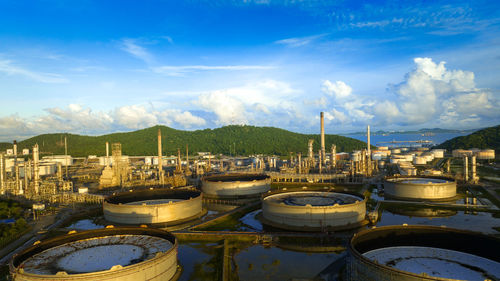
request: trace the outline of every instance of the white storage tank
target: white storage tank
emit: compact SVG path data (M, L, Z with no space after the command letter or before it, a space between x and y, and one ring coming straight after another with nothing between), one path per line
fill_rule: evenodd
M109 227L100 229L79 232L71 231L67 234L39 242L15 255L9 263L9 267L12 278L17 281L45 280L60 281L76 280L85 281L105 280L110 281L129 280L138 281L149 280L153 281L176 280L180 274L180 268L177 263L178 243L176 238L168 232L159 229L132 227L120 228Z
M442 149L435 149L431 150L431 152L434 156L434 158L438 158L439 159L444 157L444 150Z
M416 156L413 163L416 165L425 165L427 162L425 158L426 157Z
M202 200L202 195L200 191L193 189L175 189L162 188L150 190L140 190L129 192L125 192L110 196L106 198L103 204L103 209L104 217L107 221L125 224L161 224L174 225L197 219L203 215Z
M476 152L476 155L477 159L484 160L491 160L495 159L495 150L491 149L486 149Z
M252 174L230 173L229 174L206 176L202 178L202 190L205 196L219 198L231 198L252 197L259 196L261 194L270 190L271 178L265 174Z
M326 229L335 230L346 229L358 227L366 223L366 203L367 199L363 196L358 194L353 194L321 191L297 191L295 192L288 192L269 195L262 199L262 207L263 221L265 224L284 229L300 231L321 231Z

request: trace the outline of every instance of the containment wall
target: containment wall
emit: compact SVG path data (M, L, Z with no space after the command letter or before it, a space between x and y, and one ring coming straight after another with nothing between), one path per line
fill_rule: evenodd
M202 195L200 191L192 189L170 190L172 189L156 189L152 190L145 190L121 193L107 198L103 204L103 210L105 219L109 221L124 224L149 224L166 223L174 224L183 222L197 218L202 215Z
M452 198L456 196L456 183L453 179L437 177L428 178L426 177L393 177L391 178L386 178L384 185L384 194L389 197L404 199L417 200L421 199L430 200L442 200Z
M430 274L422 273L417 274L397 269L380 263L365 256L365 253L379 249L394 247L424 247L434 249L441 249L459 252L468 255L472 255L489 260L493 263L500 263L500 239L479 233L442 227L424 226L387 226L362 231L354 235L348 247L349 254L347 268L347 280L369 280L378 281L395 280L406 281L429 280L455 280L455 279L432 277ZM453 261L447 265L453 267Z
M168 232L156 229L142 228L107 228L97 230L85 231L64 235L41 242L15 255L9 265L12 278L17 281L44 280L79 280L132 281L153 280L157 281L164 280L174 280L178 275L180 270L177 263L178 244L176 238ZM118 264L107 269L96 271L85 270L100 265L92 264L92 259L100 259L116 259ZM133 255L133 251L123 251L124 247L133 249L140 252L138 259L129 261L130 265L119 265L120 259L131 259L126 255ZM84 273L67 271L72 267ZM166 251L159 250L164 243ZM92 254L98 252L102 253L98 257ZM155 253L150 249L159 247Z
M309 192L290 192L275 194L263 198L262 203L263 217L264 223L277 227L286 229L304 231L315 231L327 229L344 229L361 226L366 216L366 198L361 195L356 195L344 193L307 191Z
M264 174L226 174L224 175L219 175L209 176L202 178L202 192L208 197L246 197L257 196L265 192L269 191L271 182L270 177Z

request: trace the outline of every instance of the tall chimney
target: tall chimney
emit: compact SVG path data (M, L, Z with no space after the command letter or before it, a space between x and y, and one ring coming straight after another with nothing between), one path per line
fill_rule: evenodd
M371 175L371 156L370 139L370 127L371 126L367 125L367 175Z
M34 148L33 146L33 163L34 181L34 190L35 194L38 194L39 186L39 149L38 144L35 144Z
M162 184L162 178L163 180L162 174L163 176L162 156L162 142L161 131L159 127L158 130L158 177L160 181L160 184Z
M109 164L110 160L109 162L109 142L106 142L105 146L106 150L106 154L105 163L106 166L109 166L110 162Z
M188 154L189 152L188 148L188 144L186 144L186 171L189 171L190 167L189 162L189 158Z
M5 171L5 159L3 153L0 153L0 194L4 194L5 192L5 184L4 182L6 178Z
M325 162L326 157L325 144L325 139L324 122L324 112L321 112L320 115L321 134L321 158L323 162L324 164Z
M181 157L180 148L178 148L178 153L177 166L177 170L180 171L182 170Z
M17 163L17 142L15 139L13 142L13 152L15 160L15 163Z

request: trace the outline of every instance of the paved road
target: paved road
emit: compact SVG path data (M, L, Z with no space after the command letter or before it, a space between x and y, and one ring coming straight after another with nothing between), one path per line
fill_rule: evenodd
M2 257L0 260L0 264L7 264L10 260L14 254L30 246L35 242L41 239L44 234L39 234L38 232L43 229L49 230L58 227L71 213L67 211L63 211L63 212L59 219L55 221L57 215L50 215L44 216L34 223L32 230L21 237L7 246L0 250L0 256Z

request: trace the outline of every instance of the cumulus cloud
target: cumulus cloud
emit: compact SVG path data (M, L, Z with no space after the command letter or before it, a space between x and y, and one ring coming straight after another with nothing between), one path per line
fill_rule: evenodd
M372 97L364 97L352 93L352 88L341 81L331 82L327 80L323 82L322 87L323 92L334 97L332 102L334 107L345 115L345 122L356 124L363 124L370 123L381 126L391 126L395 125L404 126L439 126L448 127L479 126L481 121L486 121L500 117L500 101L489 90L476 88L474 73L469 71L447 69L444 62L435 63L431 58L414 58L415 68L405 76L404 80L399 84L390 86L387 95L395 97L392 99L378 100Z
M131 105L118 107L108 112L98 111L94 111L87 107L76 104L71 104L64 108L57 107L45 109L46 114L29 118L22 118L17 115L13 115L0 117L0 140L9 140L15 137L25 137L43 133L48 133L65 132L87 134L103 134L118 131L139 129L152 126L159 124L184 128L198 127L206 124L205 119L194 115L190 112L176 109L151 110L142 105Z
M217 117L216 124L220 125L237 124L244 124L248 123L246 111L244 105L240 100L235 98L226 90L215 91L201 95L196 102L198 105L204 109L214 113Z
M337 81L333 83L328 80L325 80L322 85L322 91L327 94L339 99L344 98L350 96L352 92L352 88L342 81Z
M301 92L291 87L288 83L280 81L268 79L237 87L217 90L202 94L193 103L209 112L214 113L217 118L214 123L218 125L237 124L269 124L269 116L276 118L282 117L291 113L296 114L295 109L296 105L294 101Z

